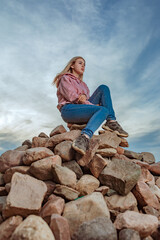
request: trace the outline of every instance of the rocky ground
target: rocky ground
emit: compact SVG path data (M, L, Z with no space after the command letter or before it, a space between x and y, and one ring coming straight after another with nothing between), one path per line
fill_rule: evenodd
M128 143L126 139L118 136L113 132L101 130L98 135L94 135L90 143L90 148L83 157L72 149L72 141L81 133L80 129L84 127L83 125L69 125L69 132L61 125L55 128L48 137L45 133L40 133L38 137L33 137L32 141L26 139L18 149L6 151L0 157L0 240L66 240L136 240L140 239L149 240L153 239L156 240L160 239L160 162L155 163L155 159L153 155L147 152L137 153L126 150Z

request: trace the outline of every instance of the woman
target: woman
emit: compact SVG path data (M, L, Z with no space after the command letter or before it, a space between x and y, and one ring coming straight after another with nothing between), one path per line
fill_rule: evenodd
M53 84L56 84L57 88L58 104L57 108L60 110L63 120L68 123L87 123L86 127L82 130L81 134L77 139L73 141L72 147L78 152L84 155L89 145L89 140L93 135L94 133L103 122L106 119L105 125L104 123L103 128L107 130L114 131L120 136L127 137L128 133L122 129L116 120L115 114L113 109L111 97L109 88L105 85L100 85L90 97L88 86L83 82L83 75L85 68L85 61L82 57L78 56L71 59L67 65L53 80Z

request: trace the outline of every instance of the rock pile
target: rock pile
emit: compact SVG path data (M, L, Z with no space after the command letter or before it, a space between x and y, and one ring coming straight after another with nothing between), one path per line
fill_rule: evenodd
M33 137L32 141L26 140L17 149L7 151L0 156L0 240L55 240L128 240L143 239L148 240L155 239L160 239L160 231L159 227L160 215L160 162L156 163L153 155L147 152L137 153L123 149L129 146L127 140L118 136L113 132L101 130L98 135L94 135L90 142L90 146L85 155L83 156L73 150L72 145L72 141L80 135L80 130L85 126L73 124L69 126L70 130L68 131L61 125L55 128L48 137L45 133L40 133L38 137Z

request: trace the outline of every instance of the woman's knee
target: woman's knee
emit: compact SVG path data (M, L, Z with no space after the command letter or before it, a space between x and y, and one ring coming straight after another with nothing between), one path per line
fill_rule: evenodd
M103 84L98 87L101 91L111 92L110 91L110 90L108 86Z

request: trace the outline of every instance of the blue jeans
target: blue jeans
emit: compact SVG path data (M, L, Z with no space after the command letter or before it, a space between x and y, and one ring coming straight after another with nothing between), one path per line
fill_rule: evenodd
M90 138L92 137L94 133L103 122L105 119L108 120L114 120L116 119L112 104L112 102L109 88L105 85L100 85L95 91L89 99L89 101L95 105L77 104L68 104L64 105L61 109L61 115L64 121L70 123L78 123L82 124L83 123L87 123L86 127L82 130L81 134L87 134ZM97 103L101 106L96 106Z

